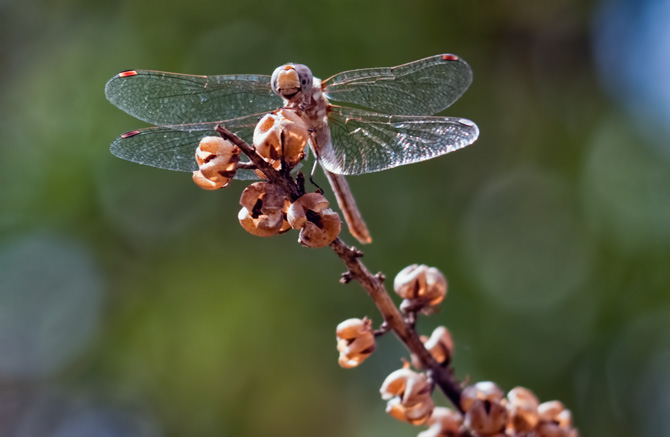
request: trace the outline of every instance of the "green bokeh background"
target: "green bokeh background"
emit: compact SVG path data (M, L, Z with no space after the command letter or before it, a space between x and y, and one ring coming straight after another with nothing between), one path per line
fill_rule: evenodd
M374 355L357 370L339 369L333 329L344 318L368 316L380 323L375 307L358 286L337 283L343 267L333 252L300 248L295 232L265 240L246 234L236 222L241 182L215 193L197 189L188 174L163 171L118 160L109 154L108 145L118 134L144 125L106 102L103 85L114 74L129 67L198 74L269 73L288 60L306 64L322 79L346 69L395 65L439 53L455 53L467 60L475 73L472 87L446 114L474 120L482 134L475 145L447 157L349 180L375 241L365 249L365 263L390 277L411 262L440 267L451 286L441 312L418 323L422 334L445 324L455 337L455 369L460 379L495 381L507 390L519 384L533 389L542 400L560 399L571 409L583 436L659 436L670 431L670 175L668 157L642 139L623 111L605 95L594 67L589 32L595 3L570 0L551 2L513 1L293 1L2 1L0 6L0 349L0 436L410 436L421 430L387 417L377 391L386 375L400 366L405 350L391 335L382 338Z

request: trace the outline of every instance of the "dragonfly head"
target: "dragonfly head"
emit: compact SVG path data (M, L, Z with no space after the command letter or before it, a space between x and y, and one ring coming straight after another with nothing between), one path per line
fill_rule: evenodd
M313 76L311 71L307 66L300 64L287 64L276 68L272 76L271 83L272 89L276 94L290 102L300 101L310 97L312 92Z

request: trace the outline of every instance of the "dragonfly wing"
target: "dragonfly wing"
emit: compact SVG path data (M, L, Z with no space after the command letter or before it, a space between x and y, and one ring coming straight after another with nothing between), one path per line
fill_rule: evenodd
M462 118L429 116L400 116L379 114L357 109L332 106L329 116L329 124L332 140L332 148L326 148L320 152L321 163L328 171L346 175L370 173L426 160L455 151L473 143L479 135L479 129L473 122Z
M163 126L140 129L123 134L112 143L110 149L115 156L132 162L164 169L189 172L199 169L195 160L195 152L201 138L205 136L216 136L220 135L215 131L216 126L220 124L232 131L250 144L254 129L261 114L217 122ZM258 178L252 170L243 170L236 172L235 179L252 180ZM244 163L246 157L242 155L241 159Z
M456 101L466 90L472 81L472 71L466 62L454 55L438 55L394 67L361 69L344 72L331 77L323 82L324 90L328 99L340 103L348 103L364 107L377 112L402 115L432 115L444 110Z
M283 101L271 91L270 76L258 75L234 75L202 76L181 74L144 70L130 70L118 74L108 81L105 88L105 94L109 101L127 113L139 119L155 125L168 125L209 122L235 118L244 115L265 112L281 107Z

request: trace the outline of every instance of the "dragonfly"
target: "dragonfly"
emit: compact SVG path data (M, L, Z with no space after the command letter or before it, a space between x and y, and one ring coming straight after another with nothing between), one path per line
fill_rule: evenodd
M126 132L112 142L110 150L117 157L137 163L170 170L192 172L198 169L194 154L202 136L217 135L215 128L220 124L250 143L255 127L261 117L282 107L298 112L313 133L309 144L330 183L351 234L364 244L372 240L344 176L369 173L427 160L468 146L478 138L479 130L475 123L464 118L433 115L451 106L467 89L472 81L472 71L465 61L453 54L440 54L393 67L369 68L345 71L322 81L313 75L309 68L300 64L288 64L278 67L271 76L250 74L201 76L146 70L126 70L109 79L104 90L110 102L130 115L155 126ZM234 178L245 180L259 179L254 170L240 169Z

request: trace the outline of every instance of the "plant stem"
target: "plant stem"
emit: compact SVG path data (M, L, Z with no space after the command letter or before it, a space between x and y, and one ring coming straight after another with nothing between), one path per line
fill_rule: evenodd
M443 366L435 360L431 354L427 351L415 330L406 322L383 285L382 275L372 275L361 261L362 252L345 244L341 239L337 238L329 245L333 250L343 261L349 270L343 278L343 282L348 282L352 279L358 281L375 303L384 318L385 322L412 354L418 359L422 366L458 410L462 413L462 409L460 405L461 388L449 366Z
M360 259L363 255L361 251L346 245L340 238L336 238L330 245L334 252L340 257L349 270L342 276L342 282L348 282L352 280L358 281L373 300L384 318L385 328L392 330L413 356L415 356L433 381L444 393L458 410L463 413L460 403L461 390L460 386L448 364L443 365L437 362L424 346L415 329L413 321L405 319L394 303L384 286L384 276L380 274L371 274ZM281 187L295 200L304 193L304 179L297 183L292 178L289 171L277 171L257 153L253 147L224 127L219 125L215 129L224 139L229 140L243 151L255 166L267 177L269 181Z
M287 172L281 172L276 170L256 152L254 148L222 125L217 125L216 130L224 140L228 140L238 147L248 156L251 161L267 178L271 182L276 184L284 189L288 193L292 200L296 200L302 194L297 185Z

